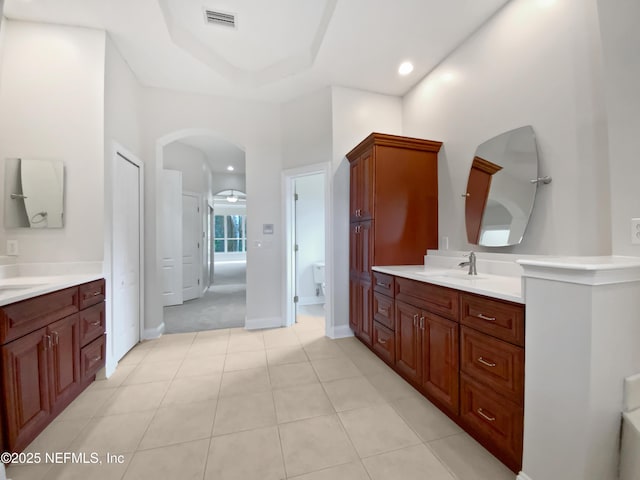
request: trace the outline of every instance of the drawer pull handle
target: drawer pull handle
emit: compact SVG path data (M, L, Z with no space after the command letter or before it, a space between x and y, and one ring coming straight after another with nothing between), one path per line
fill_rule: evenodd
M478 408L477 411L478 414L485 419L490 422L493 422L497 419L494 417L492 417L484 413L483 409L482 408Z
M496 365L496 363L485 360L483 357L479 357L477 361L482 364L489 367L495 367Z
M377 280L376 285L379 286L386 288L390 288L390 284L385 283L383 282L378 281Z
M100 356L99 356L92 358L90 361L90 363L94 363L102 359L102 357Z
M496 318L494 317L489 317L482 314L477 314L477 318L479 318L486 321L490 321L491 322L496 321Z
M380 338L378 338L378 342L383 345L386 345L387 341Z
M388 309L379 307L378 309L378 313L383 314L381 315L389 316L389 311Z
M93 296L97 296L101 294L101 292L99 291L96 292L95 293L94 291Z
M99 326L101 325L101 321L99 320L97 321L91 322L90 325L93 326Z

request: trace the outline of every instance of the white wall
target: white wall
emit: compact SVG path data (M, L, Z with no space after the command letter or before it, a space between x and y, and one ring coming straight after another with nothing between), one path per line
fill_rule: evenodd
M444 141L439 160L439 235L449 237L450 249L468 250L464 225L464 199L460 196L465 192L468 173L477 145L502 132L525 125L532 125L537 137L542 175L552 175L553 181L550 185L540 186L529 226L521 245L501 250L525 253L586 255L610 253L609 223L610 219L607 153L607 137L599 34L594 0L513 0L412 90L404 99L403 134Z
M295 178L295 190L299 197L296 203L296 242L299 247L296 266L297 293L300 305L323 303L325 299L320 291L318 296L315 289L321 287L315 284L313 276L313 263L325 261L325 183L324 174L315 174Z
M211 193L212 173L207 161L205 155L201 150L179 142L172 142L164 147L163 164L163 169L177 170L182 172L182 190L197 193L202 195L204 199L208 199Z
M283 104L282 109L283 168L286 169L332 161L332 137L331 88L326 88Z
M640 32L637 27L637 20L640 16L640 2L633 0L615 1L599 0L598 5L603 52L608 121L610 171L611 183L611 204L613 253L621 255L640 255L640 245L632 245L630 239L630 218L640 218L640 197L638 185L640 174L640 113L640 63L638 59L638 47L640 43Z
M96 30L5 20L3 24L3 60L0 83L0 158L20 157L42 159L61 159L65 166L65 226L61 229L46 230L8 229L0 228L0 249L4 249L5 238L18 239L21 262L103 261L104 220L104 140L105 32ZM0 192L4 183L4 164L0 168Z
M331 308L334 321L334 335L346 334L348 329L349 303L349 165L345 155L372 132L402 135L402 102L400 98L341 87L332 87L332 127L333 149L332 162L333 166L332 195L333 259L330 260L334 268L328 283L332 300Z
M233 189L241 192L246 193L246 180L244 174L231 174L214 172L213 175L211 191L214 195L222 191Z
M276 105L226 98L185 94L157 89L146 89L143 96L145 133L143 155L148 166L146 170L146 199L145 203L147 219L145 227L146 277L147 281L145 285L146 328L159 327L162 316L158 267L159 261L157 211L158 199L161 194L156 184L162 165L157 156L165 144L187 136L214 134L239 146L246 152L246 170L247 215L250 219L248 231L249 248L247 254L247 321L250 326L282 324L280 277L282 273L280 189L281 147L280 108ZM265 223L274 224L275 231L274 235L263 236L261 225ZM255 248L255 241L261 241L262 248Z

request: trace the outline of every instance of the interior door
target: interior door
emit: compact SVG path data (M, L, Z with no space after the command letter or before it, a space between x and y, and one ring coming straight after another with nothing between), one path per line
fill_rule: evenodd
M163 284L163 306L183 304L182 275L182 243L183 239L182 232L182 172L171 170L162 170L162 208L161 212L162 246L162 260L161 264Z
M138 343L140 332L140 250L141 232L140 203L140 171L139 167L118 153L114 169L114 210L113 233L113 303L112 307L113 317L113 342L115 359L119 360L134 346Z
M200 272L201 268L200 255L200 248L201 226L199 208L199 199L197 195L182 193L182 241L183 253L182 258L183 282L182 287L183 297L183 301L185 301L196 298L200 296Z

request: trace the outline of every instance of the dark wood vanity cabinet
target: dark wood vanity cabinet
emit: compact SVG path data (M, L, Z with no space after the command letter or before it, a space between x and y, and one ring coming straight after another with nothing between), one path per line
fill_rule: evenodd
M14 303L0 308L0 326L2 390L3 401L0 413L2 427L2 449L14 452L21 451L95 378L96 366L104 366L104 347L100 359L89 376L83 374L81 359L83 352L91 351L94 341L104 345L104 279ZM87 317L92 319L93 333L89 336L83 335L83 325ZM91 299L82 296L91 292ZM99 289L102 295L93 295Z
M372 301L372 265L396 265L421 263L427 248L437 248L438 236L437 228L438 222L437 156L442 144L438 142L376 133L373 133L346 155L350 163L350 326L361 340L371 347L374 337L374 327ZM376 336L384 342L384 334Z
M459 410L459 385L458 381L459 363L459 329L456 314L459 294L453 290L398 277L395 282L396 288L396 366L399 372L448 412L457 415Z
M511 469L517 473L521 467L524 407L524 309L523 305L485 297L419 281L394 276L375 271L373 275L374 286L373 307L373 341L372 350ZM388 346L392 339L394 347Z

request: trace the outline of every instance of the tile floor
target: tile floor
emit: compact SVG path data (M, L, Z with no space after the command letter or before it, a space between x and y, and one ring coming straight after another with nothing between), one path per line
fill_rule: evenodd
M98 452L102 465L59 465L11 466L6 473L10 479L85 479L276 480L285 479L308 480L513 480L515 476L354 338L332 340L324 337L322 318L304 317L293 328L249 332L239 329L168 335L138 345L123 359L113 377L95 382L64 411L27 449L31 452ZM106 463L106 453L122 455L123 463Z

